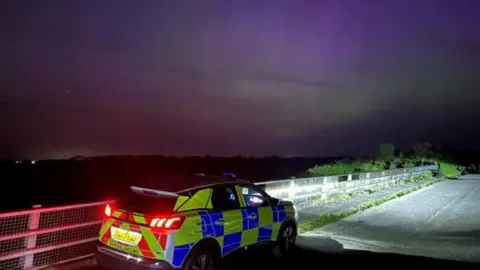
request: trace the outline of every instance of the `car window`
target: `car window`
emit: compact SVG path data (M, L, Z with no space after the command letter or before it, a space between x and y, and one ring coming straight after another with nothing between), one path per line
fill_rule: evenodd
M249 186L240 186L241 193L244 198L247 207L254 207L269 206L269 202L267 197L257 189L253 187Z
M215 188L214 189L212 195L211 201L214 209L221 211L239 209L240 207L238 199L233 186L225 185L227 186L219 186Z

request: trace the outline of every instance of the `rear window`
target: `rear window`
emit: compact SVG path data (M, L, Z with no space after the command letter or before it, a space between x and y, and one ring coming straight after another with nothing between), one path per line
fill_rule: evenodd
M146 214L158 214L172 212L174 208L177 198L175 197L162 197L147 195L141 195L131 191L120 196L120 208L128 211Z

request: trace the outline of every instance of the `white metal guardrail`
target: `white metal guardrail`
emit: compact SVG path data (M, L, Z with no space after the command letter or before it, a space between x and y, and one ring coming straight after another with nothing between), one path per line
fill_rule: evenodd
M115 201L104 201L91 203L45 208L38 207L30 210L5 213L0 213L0 270L36 269L91 257L95 249L95 244L101 224L104 206L108 203L112 203ZM317 193L326 187L335 188L349 183L358 182L353 180L372 179L384 176L402 175L406 173L422 173L426 170L436 170L437 166L426 166L414 168L333 176L302 178L256 183L268 192L280 198L288 198L292 196L299 196Z
M434 171L438 169L438 165L428 165L419 167L395 169L390 170L354 173L341 175L301 178L295 178L284 180L271 181L255 183L269 194L274 197L291 200L298 204L305 202L308 198L317 197L325 198L331 195L348 192L359 189L363 189L390 183L407 178L408 177L421 175L428 170Z
M30 210L6 213L0 213L0 270L23 269L35 269L79 259L93 255L94 242L97 238L101 223L103 210L106 204L112 201L103 201L83 204L46 208L39 207Z

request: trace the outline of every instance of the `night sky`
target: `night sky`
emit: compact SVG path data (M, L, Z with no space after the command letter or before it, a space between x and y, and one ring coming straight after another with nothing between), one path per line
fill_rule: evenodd
M38 1L2 0L0 6L0 157L55 158L77 155L132 154L284 156L326 156L371 154L379 143L391 142L401 146L413 141L428 141L472 147L480 146L480 87L480 1L454 0L339 0L293 1L273 0L206 1L118 0Z

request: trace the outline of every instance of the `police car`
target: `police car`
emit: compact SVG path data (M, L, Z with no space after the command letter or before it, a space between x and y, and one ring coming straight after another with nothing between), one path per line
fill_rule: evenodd
M217 269L219 261L222 257L235 251L261 244L274 244L274 254L283 257L289 256L294 246L297 233L297 214L292 202L280 200L270 196L249 181L212 177L201 175L190 175L187 182L184 177L180 179L171 179L172 186L168 190L147 186L131 186L129 193L113 204L106 205L104 212L105 217L99 235L96 256L97 263L110 269ZM178 191L174 188L189 183L202 183Z

